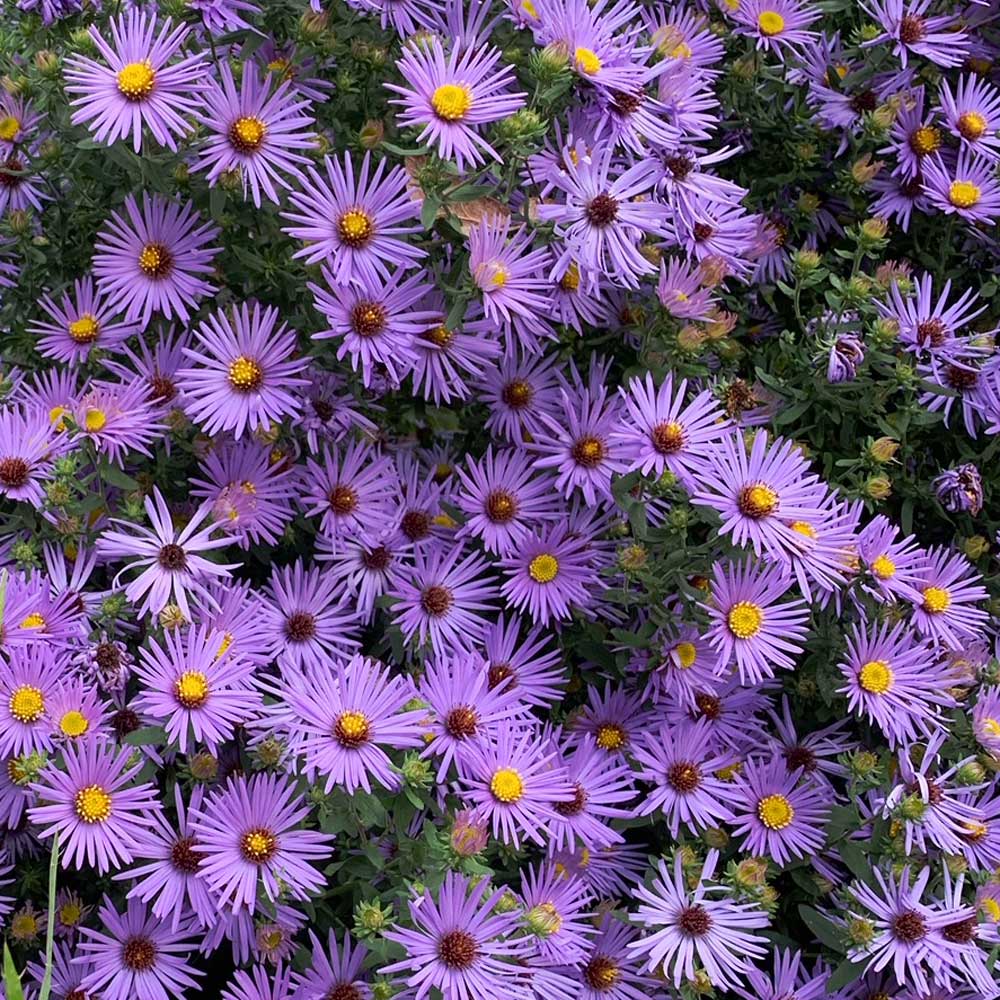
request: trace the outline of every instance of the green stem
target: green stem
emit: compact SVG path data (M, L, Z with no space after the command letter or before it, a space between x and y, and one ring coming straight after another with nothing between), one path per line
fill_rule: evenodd
M59 853L58 832L54 837L52 845L49 874L48 901L48 910L45 955L45 970L40 989L38 1000L49 1000L52 979L53 965L54 931L56 907L56 891Z

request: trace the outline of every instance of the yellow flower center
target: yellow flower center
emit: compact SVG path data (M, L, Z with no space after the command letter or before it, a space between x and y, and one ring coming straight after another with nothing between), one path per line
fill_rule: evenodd
M928 614L938 614L947 610L951 603L951 596L947 589L932 586L926 588L922 591L923 599L922 607Z
M342 215L338 221L337 227L339 237L342 243L351 248L360 248L367 244L374 235L374 221L367 213L358 208L349 210Z
M99 325L95 317L88 313L69 323L68 331L72 340L79 344L91 344L98 338L99 330Z
M559 280L559 285L562 290L568 292L575 292L579 288L580 280L580 274L579 267L575 262L571 262L563 275Z
M91 785L79 790L75 797L75 810L78 817L87 823L105 822L110 816L112 811L112 797L108 791L97 785Z
M269 830L257 828L246 832L241 838L241 851L245 859L257 863L263 863L269 861L277 850L278 844L277 838Z
M990 737L995 738L1000 738L1000 720L990 717L981 720L980 725L984 733Z
M801 521L795 521L790 526L793 531L811 539L817 539L817 534L813 526L807 522Z
M43 693L39 688L27 685L21 685L14 690L9 699L9 707L11 715L21 723L33 723L41 717L45 710L45 701Z
M261 119L254 117L240 117L233 122L229 131L230 144L239 152L246 153L253 152L260 148L266 135L267 126Z
M62 905L59 910L59 919L61 924L65 927L74 927L79 923L83 915L81 903L70 901Z
M259 390L264 381L264 373L258 362L251 358L244 356L240 356L230 363L228 371L228 381L235 390L246 393Z
M28 629L44 628L46 624L45 618L39 612L33 612L26 617L21 623L21 628Z
M63 715L59 723L60 731L66 736L72 738L77 738L85 734L89 728L89 722L82 712L75 710L70 710Z
M444 121L451 122L459 121L466 117L472 106L473 100L470 89L462 84L444 84L436 88L431 98L431 105L436 115Z
M974 821L963 821L962 826L964 831L962 835L964 839L971 843L976 843L982 840L989 832L987 825L981 822L972 820Z
M627 734L621 726L613 723L606 723L598 727L595 740L597 746L606 751L617 751L627 744Z
M491 780L490 789L495 799L503 803L513 803L518 801L523 797L525 790L524 782L518 771L512 768L501 768L495 772Z
M522 0L521 7L523 11L533 18L538 18L537 10L532 0Z
M165 246L151 243L143 246L138 259L140 270L150 278L163 278L169 273L172 263L172 256Z
M575 65L580 72L588 76L592 76L598 73L602 67L602 61L594 51L588 48L579 47L575 49L574 57Z
M737 506L741 513L753 519L760 519L774 513L778 506L779 500L777 492L765 484L758 483L742 487L737 499Z
M990 921L995 923L1000 922L1000 902L993 898L988 896L981 899L980 903L980 907L983 913L987 916Z
M84 426L87 431L93 433L99 432L107 425L107 416L105 412L98 408L89 408L85 411L84 418Z
M741 601L733 605L730 609L727 616L727 624L730 632L737 638L746 640L753 637L760 631L764 620L764 612L760 606L751 602Z
M175 682L175 695L179 703L184 707L190 709L199 708L207 701L209 694L209 683L205 674L198 671L184 671Z
M960 134L968 140L974 141L982 137L987 129L987 120L983 115L975 111L969 111L962 114L957 121L957 127Z
M11 115L0 118L0 140L5 141L9 141L13 140L20 130L21 124L19 120Z
M149 60L145 61L129 63L120 70L117 75L117 86L119 91L126 99L136 102L142 101L149 97L153 90L155 82L155 75Z
M216 655L215 659L219 659L229 648L234 640L234 636L230 633L225 633Z
M894 680L894 672L886 660L872 660L863 665L858 675L858 682L865 691L879 695L884 694L892 688Z
M66 425L63 419L68 412L67 408L62 406L56 406L51 408L49 412L50 423L54 426L55 430L60 431L65 430Z
M957 180L951 183L949 190L949 202L957 208L964 209L974 207L981 200L981 189L971 181Z
M338 741L343 745L349 747L356 747L368 741L370 737L370 725L368 719L363 713L356 711L345 711L340 714L335 725L335 731Z
M910 135L910 146L913 151L922 156L929 155L937 151L941 145L941 135L939 130L932 126L921 126Z
M454 339L454 332L450 330L442 324L427 329L423 334L423 338L430 343L440 348L445 348L449 346Z
M692 643L688 642L681 642L675 648L679 663L680 668L686 670L693 666L697 658L696 646Z
M893 560L886 555L879 555L871 564L871 570L876 577L883 580L890 579L896 574L896 566Z
M785 27L785 20L782 15L775 11L764 10L758 16L758 26L761 34L767 37L772 37L781 33Z
M40 929L39 922L35 915L31 913L16 914L12 919L11 928L11 933L14 938L20 940L30 939L36 935Z
M546 584L555 579L559 570L559 564L556 558L550 554L544 553L535 557L529 564L529 575L536 583Z
M759 800L757 808L758 817L765 826L772 830L780 830L789 826L795 815L794 809L789 801L783 794L773 794Z

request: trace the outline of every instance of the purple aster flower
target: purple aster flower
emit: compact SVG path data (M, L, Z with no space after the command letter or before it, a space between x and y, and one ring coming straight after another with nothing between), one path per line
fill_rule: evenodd
M574 721L574 728L578 731L592 735L598 748L609 754L623 755L640 734L651 731L657 713L645 709L643 697L638 693L627 691L619 687L613 687L609 681L602 690L595 685L590 686L587 695L587 702L580 710Z
M956 341L948 342L944 351L917 366L917 373L928 386L928 391L921 393L918 402L930 412L943 412L945 426L950 428L954 410L959 410L966 432L973 438L977 437L980 428L987 425L987 433L994 432L996 407L995 364L991 361L984 364L982 350L966 338Z
M154 640L140 650L140 661L134 669L143 686L134 706L147 718L164 726L171 742L177 744L182 754L202 743L214 754L220 744L233 736L235 729L256 716L261 705L261 695L252 686L253 662L229 653L224 633L204 628L192 628L182 637L176 629L165 633L163 646Z
M408 86L387 83L385 87L400 96L389 101L403 108L397 119L400 126L421 126L417 143L431 142L443 160L454 160L461 173L467 165L483 164L485 154L499 161L500 157L480 134L481 126L509 117L525 105L525 93L507 91L514 80L513 66L501 63L501 50L487 45L463 45L457 40L447 56L439 38L432 36L418 44L406 44L396 67Z
M437 657L430 661L419 684L419 695L428 705L431 715L427 731L422 738L428 742L422 756L438 758L438 781L443 782L453 761L460 768L471 742L483 739L490 740L496 735L499 722L523 711L521 704L506 693L509 680L491 688L482 658L462 655L458 657Z
M353 942L350 934L345 934L342 946L338 944L334 932L330 930L326 947L310 929L309 938L312 949L309 969L305 973L295 973L296 997L300 1000L326 1000L331 996L351 1000L371 1000L371 989L365 980L362 968L368 953L363 945Z
M733 819L733 835L745 837L741 849L756 857L767 857L783 868L791 859L817 855L825 842L825 828L829 817L829 789L803 778L803 772L798 769L789 771L784 760L778 758L766 763L748 759L743 770L735 775L730 797Z
M344 450L324 448L322 464L309 457L301 474L301 502L308 517L321 516L321 530L325 536L335 542L353 538L362 541L377 534L390 515L394 498L398 496L398 480L391 461L369 445L355 441L347 444Z
M253 27L243 18L243 14L260 14L262 9L246 0L188 0L187 6L198 13L205 28L211 35L217 37L223 34L241 29L249 29Z
M532 622L544 625L568 621L575 610L587 613L603 589L587 539L572 532L563 523L554 523L521 538L515 549L497 563L506 576L501 591L510 608L527 612Z
M968 35L958 25L956 15L927 15L932 0L870 0L860 3L861 8L883 28L877 36L862 43L866 47L891 42L892 51L905 69L910 53L919 55L943 67L958 67L966 57L969 44Z
M317 772L326 778L324 789L328 795L336 785L343 787L351 795L359 788L371 793L373 780L389 790L396 790L400 783L385 749L409 749L423 745L425 710L400 711L412 697L412 689L402 676L390 676L388 669L367 657L355 656L346 664L309 671L285 693L285 700L296 716L300 747L307 773Z
M668 633L664 638L662 649L662 663L656 667L649 681L648 688L652 700L656 703L663 700L693 706L695 696L700 693L711 694L728 665L720 661L707 640L694 626L685 625L677 633Z
M508 556L530 535L532 525L556 517L561 509L558 498L553 496L551 479L534 474L530 458L521 451L506 449L495 452L490 444L479 464L472 455L467 456L465 466L455 468L462 487L455 501L468 518L456 537L474 536L481 539L487 551Z
M125 587L126 598L133 603L141 600L140 613L157 613L168 603L175 602L190 621L191 615L188 593L205 600L207 596L206 585L211 577L227 578L234 565L219 564L206 559L201 553L231 545L229 536L211 539L216 526L204 523L212 513L210 505L202 505L181 530L174 526L170 510L158 488L154 487L153 495L144 497L144 507L153 527L147 528L129 521L113 519L113 523L126 527L130 531L104 530L97 542L97 552L108 560L125 559L131 560L116 576L139 567L143 572Z
M53 475L53 461L67 450L68 442L65 434L58 431L46 412L36 409L30 409L9 405L0 411L0 495L15 501L26 502L39 509L45 504L44 485Z
M1000 183L997 179L992 160L980 156L963 146L952 169L939 156L928 162L925 167L924 180L927 198L933 207L946 214L954 214L970 223L993 223L1000 214Z
M339 544L328 541L325 536L319 536L316 561L329 563L328 573L339 587L343 588L350 597L358 620L369 625L375 616L377 599L393 589L402 559L410 548L396 524L392 523L368 541L348 540Z
M987 598L987 591L982 585L982 578L965 556L942 547L929 550L915 574L913 593L909 596L913 609L913 624L921 634L929 636L949 649L960 650L980 635L989 618L987 612L976 605Z
M893 600L910 595L914 588L918 570L923 557L922 551L912 535L899 539L899 527L880 514L860 531L857 541L858 555L867 569L869 579L864 588L879 600Z
M108 705L90 683L82 677L67 677L57 686L48 702L47 711L54 737L61 742L66 740L77 741L91 734L106 736L111 732L108 723L110 713Z
M440 654L469 648L479 642L487 623L482 613L494 611L498 589L494 581L483 576L488 567L487 560L474 552L467 552L461 544L447 548L440 546L416 552L414 565L401 570L390 596L396 598L393 614L394 623L400 628L406 641L416 640L419 644L428 643L434 652Z
M38 350L43 356L71 365L83 363L94 349L111 352L140 329L137 325L115 321L115 311L109 308L103 296L95 291L92 279L88 276L75 282L73 297L64 292L58 304L48 294L42 297L39 304L52 320L35 322L29 328L38 338Z
M322 273L329 288L310 282L308 287L313 292L315 308L330 322L330 328L312 336L314 340L340 338L336 356L340 361L349 355L352 371L361 370L363 384L369 388L376 375L377 366L383 367L392 383L397 386L413 366L415 359L413 341L439 320L437 312L417 308L427 297L431 289L420 272L405 279L401 268L388 277L370 282L359 280L356 284L340 285L324 264Z
M656 971L662 967L664 976L677 988L694 978L696 957L715 989L732 988L740 985L753 960L767 955L767 939L754 932L770 925L767 914L753 903L735 903L726 897L727 891L723 886L711 883L719 860L719 851L711 850L693 889L684 873L680 857L675 860L672 873L663 859L657 863L658 877L653 880L651 889L640 884L633 892L640 902L631 919L647 928L648 933L628 945L630 953L645 957L647 970Z
M758 568L749 562L738 564L717 564L714 569L710 604L705 606L713 621L707 637L723 663L735 659L741 682L745 684L758 684L762 679L773 677L776 668L789 669L794 668L794 657L801 653L807 633L808 609L801 599L779 603L788 592L791 580L786 569L780 565Z
M205 973L193 968L188 961L192 948L192 926L173 928L149 912L145 904L137 899L129 899L125 914L118 913L106 895L99 909L102 931L81 927L83 937L78 946L91 969L81 982L81 988L87 996L95 995L110 1000L129 1000L140 997L149 997L153 1000L164 1000L168 997L184 1000L186 989L198 988L197 978Z
M55 1000L80 1000L87 995L81 988L82 981L91 971L91 962L80 956L75 956L75 948L59 940L54 947L51 971L51 997ZM46 967L43 963L33 962L28 963L27 970L34 982L40 986L46 974Z
M675 388L671 372L657 388L651 374L647 372L643 381L633 377L626 389L619 389L624 405L619 427L613 436L631 452L629 471L637 469L644 475L659 478L666 470L678 477L683 485L692 488L696 480L695 470L703 468L707 459L731 429L710 391L703 390L685 405L685 399L688 382L684 380Z
M10 212L33 209L39 213L43 210L43 202L52 199L40 186L41 176L34 169L33 163L37 158L38 150L32 147L26 154L19 150L12 151L0 158L0 216Z
M641 276L655 272L655 266L639 252L637 244L643 234L665 239L669 234L665 224L670 208L648 196L656 181L657 169L651 161L643 160L620 173L613 145L608 144L588 155L565 156L565 170L552 178L555 186L566 195L563 204L543 203L538 210L540 220L554 222L557 237L564 241L565 248L555 262L553 274L562 274L569 262L576 262L593 283L598 273L607 276L616 284L631 288L638 287Z
M275 972L261 965L254 966L250 972L239 970L235 972L234 977L221 994L221 1000L292 1000L297 994L293 991L292 984L293 972L291 968L285 968L279 959Z
M521 619L515 615L508 620L502 612L495 623L487 624L482 634L482 644L487 660L487 674L490 687L495 688L506 679L512 678L505 690L508 696L517 700L524 706L546 707L559 700L564 695L565 681L561 653L552 649L546 651L547 637L541 627L536 627L521 641Z
M739 433L728 434L710 455L706 468L699 470L697 491L692 498L693 503L714 508L722 518L720 534L730 536L733 543L740 546L750 545L759 557L762 552L783 563L807 548L807 538L793 527L795 522L816 523L826 516L821 506L827 488L809 471L808 462L791 441L781 438L770 440L766 431L758 430L748 451L745 437Z
M292 224L283 231L307 244L293 255L305 258L307 263L325 262L328 266L331 285L345 285L356 282L375 288L388 281L393 269L403 270L413 267L426 255L426 251L407 242L405 238L420 231L420 225L407 223L419 216L419 205L410 195L407 172L400 165L387 170L387 161L381 158L373 170L370 155L366 153L357 179L350 153L344 153L343 167L338 159L328 157L324 160L326 179L312 167L307 168L308 184L290 194L290 203L296 210L283 215Z
M293 516L290 500L297 494L293 484L293 469L286 463L272 463L270 447L252 442L227 442L209 453L199 469L204 479L192 477L189 481L190 495L212 504L214 518L224 529L232 534L241 548L248 549L254 544L276 545Z
M532 950L530 938L515 934L520 920L517 912L498 913L494 910L507 890L502 888L490 891L489 880L480 877L474 885L468 877L449 871L436 895L426 888L417 899L408 902L412 929L397 925L383 934L406 950L406 958L378 970L383 974L411 973L406 982L416 1000L422 1000L435 988L447 997L475 997L486 1000L534 1000L528 973L520 961Z
M793 996L800 1000L816 1000L828 994L827 983L829 972L822 959L818 960L814 972L810 975L805 967L802 952L776 949L774 953L773 971L770 975L755 967L747 969L747 989L736 987L735 992L746 1000L787 1000Z
M517 723L505 723L500 726L493 742L482 741L469 747L463 761L460 797L483 819L489 821L494 837L517 848L524 839L543 846L553 824L558 823L557 804L573 802L576 789L569 783L565 768L552 765L556 755L554 750L547 751L531 728L519 728Z
M666 259L661 260L660 274L657 286L658 299L671 316L679 319L706 320L711 316L714 304L711 287L702 287L703 274L701 267L677 258L671 258L668 265Z
M654 786L638 809L639 815L647 816L655 812L663 812L671 837L676 838L682 825L694 835L706 828L733 822L733 815L726 801L732 796L732 787L719 779L716 773L736 763L735 754L716 743L710 724L702 718L693 724L685 721L673 726L664 724L656 733L642 733L632 748L632 756L639 766L638 777Z
M523 358L516 352L509 352L504 356L496 369L488 370L480 388L483 400L491 410L485 426L487 430L517 444L525 442L525 431L533 438L544 431L540 418L541 414L558 409L560 401L554 358L525 354Z
M952 680L929 642L914 639L910 630L902 622L892 626L885 622L878 626L865 629L855 623L848 637L846 659L838 665L847 683L837 692L847 695L849 710L856 715L866 717L881 729L891 747L925 738L936 729L946 727L947 721L941 710L954 707L956 703L948 692Z
M300 829L300 823L310 814L310 807L296 792L294 781L284 776L259 774L248 779L241 777L231 778L222 788L212 793L198 811L191 814L190 823L203 856L200 871L210 891L217 895L219 906L238 911L245 907L252 914L258 909L258 882L269 900L281 898L305 899L322 889L325 879L310 863L328 856L331 837L322 833Z
M145 385L148 399L160 413L183 407L183 397L176 380L176 373L183 364L185 348L190 344L190 335L187 331L176 336L168 330L160 335L153 346L140 339L135 350L124 344L120 353L129 361L129 365L112 358L104 358L104 365L127 382L138 380Z
M799 0L742 0L731 15L737 24L736 33L753 38L757 49L781 54L784 49L793 50L818 38L817 33L805 29L822 16L822 12Z
M830 787L829 777L843 777L848 771L836 758L854 749L854 741L843 732L850 724L847 719L836 722L829 726L806 732L800 737L793 722L788 696L782 695L782 714L772 710L768 713L775 730L775 734L768 734L767 740L773 751L784 759L788 771L801 770L803 775Z
M223 248L206 246L218 236L219 229L207 221L201 224L191 202L185 203L144 193L141 212L133 195L125 197L126 218L114 211L106 228L99 233L93 260L93 270L100 290L107 298L109 308L125 311L125 322L140 320L145 329L155 311L187 322L201 298L218 290L202 277L212 272L211 261Z
M181 784L174 785L174 802L177 813L176 828L159 813L152 813L151 823L147 828L136 831L136 856L143 859L137 866L116 874L115 880L130 883L129 898L139 899L145 904L152 903L151 912L154 917L169 923L172 931L177 932L192 913L201 927L208 927L218 919L218 909L200 875L201 855L197 848L197 839L190 830L189 815L201 808L205 790L197 785L191 790L190 809L185 806Z
M902 103L890 132L890 145L880 150L879 154L894 154L898 162L897 172L907 179L920 178L925 159L935 154L943 147L943 132L925 110L925 89L922 85L913 89L909 96L909 100Z
M258 619L261 625L261 647L269 660L276 659L280 666L291 669L321 669L327 666L331 657L355 650L359 644L352 634L356 628L356 619L350 607L344 603L343 595L336 579L319 567L306 568L300 559L293 564L274 568L258 613Z
M78 398L72 410L77 429L74 437L87 439L99 454L106 456L111 463L123 467L129 451L135 451L152 458L149 446L161 438L167 427L157 419L160 415L149 396L148 388L139 378L127 383L114 383L94 380L89 383L89 389Z
M548 863L537 868L529 866L521 871L521 890L519 894L523 912L522 918L524 929L535 938L536 955L546 962L578 966L587 956L587 949L593 930L586 908L592 899L592 891L583 881L560 871L554 864Z
M200 148L195 170L208 170L206 181L213 187L224 175L239 174L245 199L249 187L254 205L259 208L262 194L276 204L280 199L277 187L290 188L289 176L302 182L303 175L299 165L310 161L298 151L315 149L316 135L309 129L315 119L305 113L310 107L310 102L296 94L289 81L280 82L273 88L270 74L261 82L257 65L251 61L245 62L239 87L235 82L228 62L220 61L221 85L212 79L203 96L203 108L195 115L209 133Z
M944 471L934 479L931 485L945 510L954 513L966 511L975 517L983 507L983 492L981 476L976 466L971 463L964 463L956 468Z
M938 95L942 112L948 125L964 146L971 148L986 158L995 160L1000 157L1000 138L997 134L1000 129L1000 92L986 80L971 74L959 79L954 94L949 80L942 79Z
M63 867L83 868L85 863L101 874L131 862L138 851L138 829L150 823L160 808L157 790L148 783L133 786L132 781L143 768L143 758L130 766L133 750L129 747L121 749L95 736L76 742L68 742L61 748L65 771L50 763L31 787L44 803L29 810L30 821L40 827L39 836L45 838L58 834Z
M10 649L8 636L4 635L6 649L4 657L0 657L0 756L19 756L42 750L49 750L52 746L50 703L56 692L65 668L65 661L46 644L34 644L29 648L20 645Z
M263 308L255 301L251 306L244 302L241 306L214 312L195 331L198 348L184 348L184 354L195 366L182 369L175 375L185 395L185 411L210 435L230 430L238 440L247 431L254 431L299 415L300 405L293 390L309 383L300 375L308 366L309 358L291 358L297 349L295 332L283 324L276 329L279 313L276 307Z
M140 152L143 124L148 128L158 143L172 150L177 150L177 140L193 130L183 116L197 111L199 95L205 90L208 51L196 51L174 62L172 58L183 46L191 30L166 18L157 33L157 19L140 8L133 8L110 23L112 42L108 44L94 25L88 31L103 60L103 64L87 57L73 56L66 63L67 90L72 96L72 124L87 124L97 141L108 146L131 135L135 153Z
M827 366L827 381L832 384L836 384L851 381L856 378L858 369L865 359L866 349L864 341L855 334L846 333L839 335L830 347Z
M14 152L17 147L30 143L37 138L37 126L43 119L42 113L34 110L31 101L5 91L0 97L0 156Z
M640 973L637 960L627 950L639 934L636 930L618 921L611 914L605 913L601 918L596 934L590 940L584 959L575 967L567 967L562 970L572 985L566 1000L647 1000L660 985L659 979ZM542 996L552 996L552 993L543 991Z
M1000 688L995 687L981 689L972 716L973 731L980 745L996 757L1000 758Z

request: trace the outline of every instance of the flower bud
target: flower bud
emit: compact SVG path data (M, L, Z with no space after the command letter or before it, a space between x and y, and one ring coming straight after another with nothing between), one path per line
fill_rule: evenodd
M213 755L207 752L199 752L190 758L190 771L193 779L200 782L210 782L215 780L219 771L219 762Z
M486 824L470 810L463 810L456 815L450 836L450 845L453 851L460 857L471 857L484 850L488 842L488 830Z
M362 147L369 150L375 149L383 140L385 135L385 124L380 120L374 119L370 119L362 125L359 134L359 142Z
M872 921L864 918L852 918L848 920L846 927L847 937L851 944L859 946L865 946L869 944L874 940L876 929Z
M962 546L963 550L968 557L973 560L977 560L989 552L990 548L990 543L988 539L981 535L974 535L964 540Z
M865 494L870 498L876 500L884 500L892 495L892 485L890 480L884 475L878 475L869 478L865 485Z
M819 266L822 260L821 256L817 251L809 249L803 249L796 252L793 257L792 261L794 272L799 275L806 275L816 270Z
M868 454L871 459L879 464L884 464L892 461L899 448L899 442L890 437L884 436L875 440L868 448Z

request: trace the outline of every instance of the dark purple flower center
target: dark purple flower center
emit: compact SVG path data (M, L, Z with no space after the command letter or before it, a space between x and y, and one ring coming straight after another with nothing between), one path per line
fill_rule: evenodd
M715 721L720 717L721 711L721 702L719 698L713 695L706 693L698 693L695 697L694 701L701 715L711 721Z
M177 572L185 570L187 566L186 554L181 546L174 543L168 543L161 548L158 557L158 563L164 569L171 572Z
M485 512L490 521L499 524L507 523L514 519L518 512L518 503L516 498L510 491L503 489L495 489L488 495L485 505Z
M945 368L945 380L948 386L958 391L969 391L977 387L978 381L978 372L965 368L953 365L947 365Z
M177 391L176 386L172 379L160 373L154 373L148 380L151 398L160 402L168 402L176 397Z
M351 486L344 484L337 484L330 491L327 498L331 511L340 516L345 516L351 513L357 508L359 500L357 492Z
M8 189L12 189L19 186L24 180L23 170L25 166L23 162L15 156L11 155L8 159L0 163L0 186Z
M683 794L687 794L697 789L701 781L701 773L697 764L691 761L678 761L667 770L667 782L676 791Z
M584 809L587 803L589 796L582 784L576 782L574 788L574 795L572 799L568 801L554 803L553 808L560 815L569 818L580 814Z
M173 867L178 871L185 874L192 874L198 871L203 855L194 850L196 840L192 837L186 837L176 840L171 849L170 858Z
M523 409L529 405L533 397L533 387L523 379L515 379L505 385L501 392L501 400L512 409Z
M314 413L323 423L327 423L333 418L335 411L334 406L327 400L317 398L312 400L311 403Z
M447 733L455 739L464 740L475 736L478 730L478 714L472 706L462 705L454 708L447 714L444 726Z
M915 910L907 910L897 915L892 921L892 932L897 939L906 943L913 943L923 938L927 932L927 926L925 918Z
M971 917L964 920L944 926L941 932L943 937L949 942L959 944L969 944L977 939L977 933L978 923L975 917Z
M111 719L111 723L112 727L119 739L123 738L130 733L139 729L142 724L137 714L132 709L124 708L115 712Z
M812 750L802 744L785 748L783 754L789 771L801 769L806 773L811 773L815 771L818 765L817 757Z
M918 342L921 346L940 347L946 339L947 331L946 326L940 318L934 317L918 324L916 332Z
M392 557L388 549L384 546L379 546L371 550L366 550L361 553L361 561L365 568L374 571L384 571L390 564Z
M149 938L141 936L135 936L127 939L122 947L122 963L130 970L142 972L149 971L154 967L157 954L155 944Z
M627 117L635 113L642 105L644 101L644 96L642 92L634 93L628 93L614 90L611 94L611 106L613 110L623 117Z
M677 926L684 934L694 937L699 937L707 934L712 925L712 919L705 907L700 904L696 904L682 910L677 919Z
M422 540L430 534L432 523L432 519L426 511L418 510L408 510L403 516L400 523L401 532L410 540L414 542Z
M313 615L304 611L297 611L287 617L285 627L285 632L288 639L295 642L303 642L313 638L316 634L316 621Z
M384 331L388 315L386 308L379 303L368 301L359 301L351 310L351 327L357 335L363 337L370 337L375 336Z
M517 676L510 663L496 663L489 666L487 676L490 689L494 689L506 680L510 679L507 685L507 689L512 689L516 686L517 680Z
M683 428L678 422L662 422L655 425L650 431L650 439L654 449L660 454L666 455L678 453L684 445L685 437Z
M15 489L24 486L29 480L30 467L24 459L19 457L8 457L0 460L0 484L9 489Z
M338 983L331 987L324 996L324 1000L363 1000L363 995L360 989L353 983Z
M583 978L588 987L597 992L603 992L610 991L620 979L621 971L619 964L609 956L598 954L589 960L583 969Z
M916 14L908 13L901 18L899 28L899 37L901 42L906 45L913 45L925 38L926 28L923 18Z
M474 937L466 931L456 929L445 934L438 940L438 956L443 963L450 968L458 970L468 969L474 962L478 953L478 946Z
M877 106L877 97L874 91L870 90L864 90L852 96L849 103L852 110L859 115L873 112Z
M605 192L596 195L586 206L585 216L592 225L599 227L605 227L614 222L618 215L619 205L618 200Z
M454 602L454 597L450 589L444 586L435 584L425 588L421 594L420 602L423 609L427 614L437 617L444 615L452 606Z

